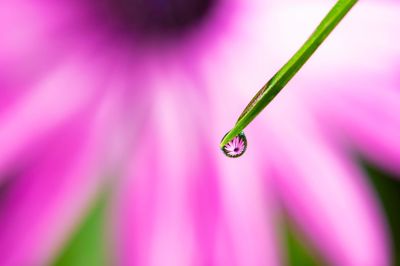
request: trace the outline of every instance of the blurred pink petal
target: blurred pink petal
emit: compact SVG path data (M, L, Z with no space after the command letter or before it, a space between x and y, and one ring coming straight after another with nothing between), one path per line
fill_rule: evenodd
M279 265L280 260L276 245L278 237L276 232L275 215L276 210L270 187L266 187L263 176L261 174L261 169L254 164L255 158L251 156L235 160L241 160L241 163L233 164L226 160L220 160L220 177L222 185L223 207L226 222L225 225L228 229L232 250L225 255L235 258L235 265ZM227 263L223 261L217 265L226 265Z
M117 231L118 243L116 253L120 265L158 265L162 264L177 265L212 265L216 260L215 240L219 232L220 200L218 193L219 186L216 179L216 170L207 154L210 145L206 143L201 144L195 140L202 130L191 117L195 112L188 114L184 105L170 91L160 90L156 95L152 105L150 119L145 130L140 134L144 137L133 144L135 154L126 178L123 180L117 200ZM178 114L182 115L178 120Z
M348 78L347 80L354 89L354 94L339 87L326 85L326 89L330 91L326 95L321 97L332 98L333 91L336 96L343 99L340 101L324 101L327 103L323 107L318 105L317 110L323 109L320 116L324 123L330 127L332 134L346 145L354 148L363 153L362 154L383 167L397 173L400 173L400 140L399 136L400 128L400 119L398 115L400 112L400 91L398 88L400 81L395 73L392 75L378 75L371 73L368 79L361 77Z
M3 111L0 115L0 145L2 148L0 151L0 169L4 168L9 163L10 163L23 153L34 156L36 155L30 154L37 141L43 139L56 128L62 125L83 110L94 103L101 94L104 89L100 88L101 80L93 74L93 70L90 70L80 62L76 60L71 60L72 62L56 68L44 78L34 85L32 84L33 89L16 101L14 105Z
M285 112L285 120L280 119L281 115L274 108L271 119L271 143L264 148L270 150L268 159L272 161L272 172L278 192L289 212L317 245L329 261L335 265L389 265L388 256L387 236L384 230L386 226L380 217L383 213L373 200L375 196L364 182L361 174L346 158L340 151L332 147L332 142L328 141L318 130L317 126L304 110L305 108L292 100L287 103L281 111ZM284 129L285 135L280 134Z
M104 180L103 172L105 166L101 157L106 129L104 123L110 114L110 103L100 105L95 109L81 112L75 117L56 129L36 147L36 154L28 160L14 162L8 171L9 175L5 181L5 189L2 194L0 208L0 235L1 265L41 265L51 259L52 253L57 250L67 237L66 232L72 228L90 200L97 192Z

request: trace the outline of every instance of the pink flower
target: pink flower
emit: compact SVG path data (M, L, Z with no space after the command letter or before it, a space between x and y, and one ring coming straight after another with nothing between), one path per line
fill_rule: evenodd
M2 189L0 201L0 265L42 265L51 261L85 213L95 195L106 186L112 186L113 196L110 208L110 233L116 265L273 265L285 263L278 247L277 219L281 204L327 260L336 265L390 265L389 242L382 212L373 192L349 150L357 150L373 162L396 173L400 173L400 95L398 78L400 7L395 1L361 1L309 62L268 108L246 131L249 144L247 153L239 159L227 159L218 148L219 141L251 97L302 43L332 4L319 1L232 1L220 0L166 1L112 0L92 1L6 0L0 2L0 168Z

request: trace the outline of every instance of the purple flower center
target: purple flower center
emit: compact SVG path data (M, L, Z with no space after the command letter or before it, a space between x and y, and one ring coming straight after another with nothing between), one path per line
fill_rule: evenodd
M110 28L115 32L151 37L162 37L174 35L181 35L200 23L208 16L216 1L217 0L96 0L90 0L92 9L94 8L97 17Z

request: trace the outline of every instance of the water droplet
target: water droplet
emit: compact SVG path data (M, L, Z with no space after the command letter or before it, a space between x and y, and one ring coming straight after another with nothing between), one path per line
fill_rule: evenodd
M245 134L242 132L236 136L223 147L222 150L226 156L233 158L239 157L245 153L247 146L247 140Z

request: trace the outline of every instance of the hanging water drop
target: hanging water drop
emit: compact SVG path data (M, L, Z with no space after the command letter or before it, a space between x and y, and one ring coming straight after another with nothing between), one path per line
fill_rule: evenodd
M247 140L245 134L242 132L236 136L224 146L223 145L222 150L226 156L233 158L239 157L244 154L247 148Z

